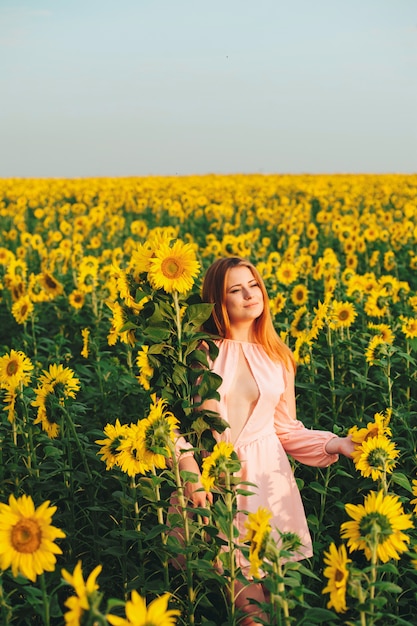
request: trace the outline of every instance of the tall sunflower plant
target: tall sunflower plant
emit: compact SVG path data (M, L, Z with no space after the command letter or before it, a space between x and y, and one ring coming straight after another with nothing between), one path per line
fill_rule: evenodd
M214 359L218 350L211 336L200 329L211 313L212 305L202 302L195 283L201 268L193 247L180 241L154 237L139 246L126 271L125 292L121 290L120 295L124 300L125 321L119 333L128 333L130 342L136 352L137 377L144 390L164 399L180 424L179 429L196 448L212 449L215 443L211 435L212 429L221 432L228 426L217 413L201 408L203 401L218 397L218 388L221 383L221 378L209 370L208 359Z

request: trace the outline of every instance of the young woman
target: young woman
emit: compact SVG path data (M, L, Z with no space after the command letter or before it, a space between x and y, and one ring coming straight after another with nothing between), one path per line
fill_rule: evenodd
M207 409L217 411L230 427L220 434L213 433L217 440L232 442L242 465L240 478L256 485L255 494L247 497L238 496L237 509L254 512L261 506L272 512L271 526L283 532L294 532L300 537L302 545L299 553L294 558L298 560L312 556L312 544L301 499L287 455L307 465L325 467L335 462L340 454L350 457L353 450L353 444L349 438L340 438L330 432L309 429L296 419L294 374L295 364L291 351L276 333L271 318L266 289L259 273L251 263L238 257L218 259L207 271L203 284L202 296L204 301L214 304L213 312L205 327L206 331L222 338L218 342L219 354L211 366L212 370L223 378L219 389L220 401L207 401ZM263 585L253 583L240 589L237 603L248 615L241 624L248 626L254 624L251 615L262 615L249 600L266 601ZM207 497L211 502L211 495L203 492L201 482L186 484L185 493L194 506L205 507ZM180 468L200 475L200 470L192 454L186 452L180 459ZM236 521L242 539L246 533L245 524L246 514L238 513ZM243 573L248 573L248 562L238 553Z

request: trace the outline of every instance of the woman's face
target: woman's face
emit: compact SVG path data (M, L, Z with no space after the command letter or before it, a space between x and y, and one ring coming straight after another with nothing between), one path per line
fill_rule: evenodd
M260 285L248 267L242 265L231 268L228 272L226 279L226 298L225 302L231 325L250 324L262 314L264 306L263 294Z

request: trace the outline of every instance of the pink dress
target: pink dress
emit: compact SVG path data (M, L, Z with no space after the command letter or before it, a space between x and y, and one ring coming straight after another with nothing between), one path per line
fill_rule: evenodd
M338 460L338 455L328 454L325 450L326 443L336 435L327 431L310 430L295 418L295 409L286 398L287 371L282 365L271 360L260 344L225 339L218 342L219 356L210 364L211 370L222 377L222 383L219 389L220 401L209 400L204 406L218 412L224 420L229 422L230 407L228 397L242 351L258 389L258 399L234 442L234 448L242 464L240 479L255 484L247 488L255 494L245 497L238 494L237 506L240 511L256 512L260 506L268 509L273 515L271 522L272 529L278 528L282 532L296 533L301 538L302 546L295 560L312 556L312 543L301 498L287 454L304 464L321 467L325 467ZM241 539L247 534L244 523L248 517L243 513L238 513L236 521ZM222 433L214 433L216 440L230 442L232 428L228 428ZM245 572L248 562L238 553L239 564Z

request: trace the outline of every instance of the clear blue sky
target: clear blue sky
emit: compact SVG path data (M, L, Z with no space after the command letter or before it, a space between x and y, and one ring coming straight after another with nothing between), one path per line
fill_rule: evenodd
M158 174L249 173L417 172L417 0L0 0L0 177L38 177L121 176Z

